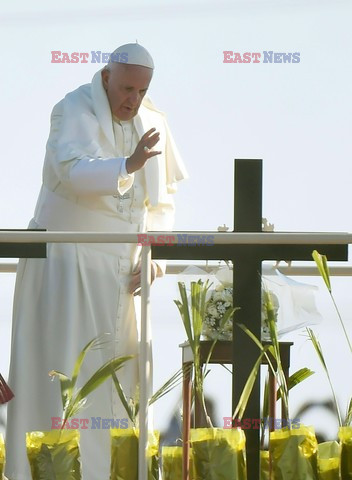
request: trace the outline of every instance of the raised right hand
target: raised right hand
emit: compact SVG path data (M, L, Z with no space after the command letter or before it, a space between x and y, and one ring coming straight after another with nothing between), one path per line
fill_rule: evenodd
M161 154L161 151L157 151L151 150L158 142L160 139L160 132L155 132L156 128L152 128L143 135L138 144L134 152L126 161L126 169L129 174L134 172L142 168L148 159L156 155Z

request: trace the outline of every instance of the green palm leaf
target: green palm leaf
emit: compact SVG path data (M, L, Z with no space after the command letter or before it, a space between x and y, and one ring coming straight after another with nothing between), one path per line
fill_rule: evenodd
M329 270L327 262L327 258L325 255L321 255L317 250L313 250L312 256L316 264L320 274L324 281L330 293L332 292L330 280Z
M49 371L49 376L53 377L57 376L59 378L60 384L62 402L63 410L65 410L72 400L77 379L83 362L85 357L89 350L99 348L101 348L105 342L102 341L103 335L90 341L82 350L78 356L74 365L71 379L66 375L61 372L55 370Z
M269 417L269 372L268 372L265 379L264 390L263 402L262 415L262 419L265 419ZM264 449L265 436L265 432L266 428L264 421L262 421L261 424L261 449Z
M188 372L192 369L191 365L186 365L183 370L182 368L177 371L154 393L150 399L149 404L151 405L168 393L173 389L182 383L184 373Z
M207 293L211 285L207 280L204 284L201 279L196 282L191 282L191 288L190 303L188 299L185 285L182 281L178 283L180 293L181 301L177 300L174 301L179 310L185 329L188 341L192 350L194 367L194 381L195 391L201 405L209 426L212 426L209 416L207 415L204 397L204 380L207 373L206 368L200 366L200 353L201 337L203 326L203 321L205 317L207 297Z
M313 258L315 261L318 268L319 272L323 279L326 285L330 295L336 311L348 345L352 354L352 345L343 321L339 310L335 301L334 297L332 293L329 271L327 263L327 256L319 254L315 249L312 254Z
M186 332L187 338L190 345L194 355L194 345L192 329L192 325L189 311L189 307L187 294L185 284L182 282L178 282L179 290L181 299L181 303L178 299L174 301L178 308L180 312Z
M288 390L290 390L308 378L315 373L311 370L305 367L298 370L291 375L290 376L287 383ZM278 401L281 397L281 392L282 391L278 390L277 395L277 399Z
M237 405L235 410L233 414L233 419L237 419L241 420L245 411L250 396L252 392L255 381L264 355L268 347L264 347L264 351L261 352L258 358L253 367L244 387Z
M138 412L139 412L139 402L137 398L128 401L121 384L116 375L113 371L112 377L116 390L121 402L125 409L130 420L136 425ZM174 374L153 394L148 403L151 405L168 393L182 382L183 378L183 374L192 369L191 365L187 365L184 369L180 369Z
M342 424L340 412L335 392L328 369L323 353L320 343L312 330L313 329L307 328L308 335L311 341L319 359L322 365L327 377L332 393L339 424L339 426L342 426Z
M62 428L64 428L65 423L70 417L74 417L85 405L87 401L87 398L82 398L81 400L76 402L70 407L70 405L67 406L67 411L69 408L69 415L65 417L65 414L63 415Z
M71 400L72 392L72 383L70 378L64 374L60 372L53 370L49 372L49 376L53 378L56 376L59 378L60 383L61 395L62 403L63 411Z
M125 409L128 416L134 425L136 425L136 419L135 410L127 399L120 382L119 381L117 377L115 372L112 372L112 379L116 389L117 393L122 404Z
M349 426L351 424L352 420L352 397L349 402L349 404L347 410L345 422L345 426Z
M277 378L277 373L272 362L272 357L276 362L275 352L275 348L271 345L263 345L255 335L243 324L236 323L253 341L258 347L261 351L261 353L253 367L251 372L248 378L235 411L233 418L235 418L235 414L242 412L242 416L247 404L254 385L255 380L262 360L263 356L265 356L267 363L273 374Z
M63 416L65 421L72 416L73 412L77 414L77 406L92 392L104 382L113 374L111 373L116 371L123 367L124 363L134 356L125 356L112 359L107 362L94 373L90 378L77 392L72 398L70 402L65 409Z
M76 384L77 378L79 374L81 367L85 357L89 350L94 349L102 348L102 347L106 342L103 341L103 335L102 335L90 341L82 350L77 358L73 369L71 381L71 388L73 392L73 390Z
M254 341L258 347L264 354L268 363L269 367L274 375L276 375L276 369L275 369L270 357L268 354L269 352L274 359L275 357L275 351L273 346L272 345L268 345L264 346L254 334L243 324L237 323L238 328L239 327Z
M289 418L289 413L288 390L286 379L282 365L277 327L275 317L275 311L270 292L266 289L264 284L263 288L264 302L264 306L268 322L269 329L271 342L272 342L274 351L274 358L277 366L276 371L276 377L279 384L279 389L281 393L281 397L283 401L283 415L285 418Z

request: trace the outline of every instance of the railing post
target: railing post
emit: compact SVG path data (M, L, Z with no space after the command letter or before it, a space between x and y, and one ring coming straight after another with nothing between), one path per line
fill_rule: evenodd
M141 273L141 334L139 355L140 392L139 429L138 476L138 480L148 480L147 459L148 429L148 412L149 390L151 371L151 354L150 350L151 346L150 323L150 289L151 267L151 246L142 246Z

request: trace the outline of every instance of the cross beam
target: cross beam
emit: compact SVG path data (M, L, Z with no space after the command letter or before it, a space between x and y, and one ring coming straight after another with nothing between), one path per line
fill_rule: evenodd
M333 261L343 261L348 259L348 245L297 244L293 245L283 244L263 244L259 245L239 244L214 245L208 246L191 244L187 245L152 245L152 259L185 260L231 260L234 265L234 305L241 307L236 313L236 323L243 323L259 338L261 337L261 277L262 261L267 260L289 260L312 261L312 251L316 249ZM235 159L234 232L262 232L262 160L251 160ZM233 344L232 412L234 411L242 391L259 353L258 348L250 338L239 328L234 325ZM260 459L259 455L260 445L259 430L251 429L246 431L247 447L247 459L248 479L260 478ZM245 412L244 418L260 419L260 376L258 376ZM188 232L192 234L197 232Z
M46 243L0 243L0 258L46 258ZM24 232L33 231L37 232L43 230L33 230L35 229L21 230L19 229L15 230L11 229L11 230L0 229L0 232L4 232L8 231L15 232Z

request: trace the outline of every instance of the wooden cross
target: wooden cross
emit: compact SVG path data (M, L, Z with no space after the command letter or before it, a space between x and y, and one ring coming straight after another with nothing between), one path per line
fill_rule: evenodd
M0 243L0 258L46 258L46 243ZM6 403L14 397L13 393L6 383L0 373L0 404ZM16 230L19 231L29 231L27 230ZM0 231L7 231L2 229Z
M267 260L288 260L311 261L314 248L328 256L329 260L335 261L348 259L348 245L276 244L249 245L245 244L186 245L175 245L152 246L152 259L187 260L232 260L234 267L234 305L241 307L236 313L236 323L243 323L254 333L257 338L261 338L261 293L262 289L261 276L262 261ZM251 160L235 159L234 232L262 232L262 160ZM258 356L258 347L238 326L233 333L233 368L232 391L232 412L234 411L244 386ZM260 479L260 429L250 429L246 430L248 479ZM261 415L260 408L260 375L256 381L243 418L259 419ZM192 235L198 232L188 232Z

